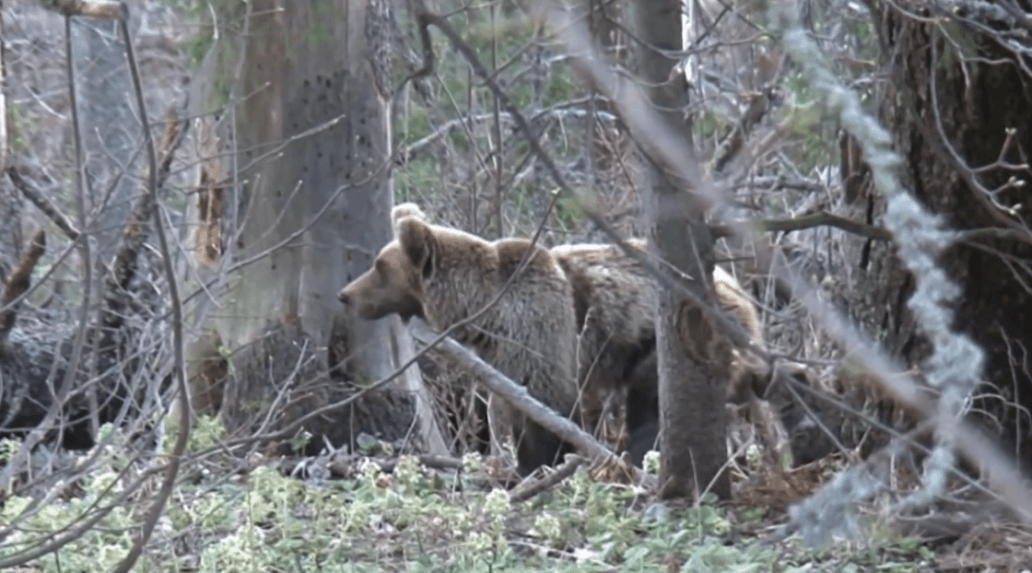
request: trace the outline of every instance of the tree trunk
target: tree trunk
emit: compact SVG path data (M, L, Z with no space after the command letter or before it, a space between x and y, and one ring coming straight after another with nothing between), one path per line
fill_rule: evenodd
M973 406L995 420L991 426L1025 465L1030 461L1029 423L1008 400L1025 408L1032 407L1032 361L1026 349L1032 348L1032 293L1028 286L1029 259L1032 255L1026 190L1011 187L995 197L1005 208L1020 205L1013 215L991 205L986 191L1003 186L1011 176L1029 181L1029 170L996 168L977 173L970 172L1001 159L1020 165L1032 143L1032 88L1024 66L1014 62L1012 50L981 31L1010 29L1009 25L988 22L982 29L960 24L964 54L957 53L956 40L943 37L941 23L916 18L933 15L923 3L869 4L890 76L882 98L882 119L893 132L897 151L906 159L902 182L932 211L943 215L953 230L1008 229L1009 236L984 234L953 246L940 259L948 274L962 287L953 328L972 337L987 353L983 381L995 387L987 393L1005 398L979 398ZM885 347L907 365L916 366L930 354L927 339L915 328L912 314L906 303L914 289L913 280L886 244L850 239L857 280L855 288L846 289L854 315L871 334L879 333ZM858 215L876 221L885 211L884 201L871 189L868 172L845 141L842 172L848 200ZM1008 148L1006 129L1016 130ZM986 64L974 65L968 58L978 58Z
M140 160L132 161L134 154L142 143L132 105L124 42L119 33L117 21L76 15L72 22L76 90L81 122L85 166L88 174L87 208L99 213L96 226L89 232L96 242L95 261L110 263L131 208L134 193L140 190L136 178L139 173ZM139 19L135 17L131 19L131 27Z
M7 125L7 106L5 90L0 89L0 223L0 283L6 283L8 274L16 262L21 247L20 226L20 198L5 176L9 149L9 137ZM5 49L0 41L0 85L6 85ZM3 37L3 2L0 0L0 37Z
M229 428L254 430L276 400L290 405L276 423L279 428L312 411L354 394L354 381L363 384L387 377L412 354L412 342L396 317L374 322L349 321L336 297L339 290L371 265L377 251L392 238L389 214L393 202L389 174L390 136L388 120L389 70L388 3L378 0L300 0L287 3L262 0L251 5L249 36L244 40L243 71L234 93L244 98L237 109L236 140L241 185L238 191L214 183L234 173L224 161L215 175L209 173L194 209L213 226L202 239L211 264L226 256L235 262L258 258L229 276L229 294L214 320L223 345L232 353L221 413ZM359 431L392 441L407 437L415 413L425 442L417 446L441 454L445 447L429 408L415 365L385 389L305 424L304 428L315 436L310 445L321 448L323 435L336 444L352 445ZM231 57L224 68L216 68L216 78L232 77L237 57Z
M664 288L658 297L657 342L659 385L661 472L661 498L697 496L706 489L725 499L731 495L727 472L720 471L726 461L724 387L728 380L731 347L727 337L709 315L677 292ZM713 242L705 222L703 209L684 189L690 186L645 157L643 170L648 183L642 187L648 191L645 201L650 233L649 250L691 279L681 281L702 300L710 303L714 300L709 287L714 263ZM683 126L682 132L688 137L690 125L682 111L687 102L687 91L683 74L671 74L675 61L657 51L636 44L634 51L640 77L646 82L651 100L670 125ZM675 53L682 49L681 3L676 0L639 0L632 8L636 34L644 45Z

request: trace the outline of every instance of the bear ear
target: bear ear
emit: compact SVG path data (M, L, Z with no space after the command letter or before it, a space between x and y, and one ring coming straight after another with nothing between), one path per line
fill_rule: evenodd
M413 216L423 220L428 220L427 217L420 207L416 204L411 202L406 202L393 206L391 213L391 217L392 221L396 222L405 217Z
M397 222L397 239L404 253L415 267L419 268L424 278L429 278L433 271L434 259L436 255L437 243L431 228L425 221L415 217L406 217Z
M399 236L399 224L402 219L409 217L414 217L427 222L430 222L424 213L416 203L407 202L396 205L392 208L391 215L392 229L396 238Z

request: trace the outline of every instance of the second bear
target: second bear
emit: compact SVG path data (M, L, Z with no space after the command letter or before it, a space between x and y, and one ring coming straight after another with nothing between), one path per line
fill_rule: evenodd
M582 426L589 431L596 431L605 413L623 406L632 462L641 466L644 455L653 445L659 429L658 396L658 368L655 329L657 286L645 267L613 244L574 244L554 247L551 251L574 286L574 304L579 335L577 350L581 391ZM718 305L742 326L756 344L762 347L764 343L759 319L755 307L734 278L719 266L714 266L712 282ZM734 352L731 378L727 386L727 401L745 403L766 380L766 367L737 348ZM625 243L644 254L646 250L646 240L630 239Z

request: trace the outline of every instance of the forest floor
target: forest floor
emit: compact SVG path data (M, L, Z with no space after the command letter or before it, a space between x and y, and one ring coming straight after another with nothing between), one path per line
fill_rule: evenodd
M554 487L522 500L522 485L509 490L499 487L497 463L471 455L462 460L462 468L438 469L427 467L409 455L391 459L389 446L371 442L370 457L325 457L290 461L257 457L242 468L240 459L219 454L197 458L183 467L178 485L135 571L272 571L715 571L836 571L996 571L1023 572L1032 564L1032 534L1028 528L985 522L937 541L908 536L872 511L861 510L854 535L831 537L823 547L810 546L797 534L771 543L779 528L788 521L787 507L816 490L843 466L830 457L786 473L733 468L734 500L718 504L709 495L696 507L657 502L652 492L628 484L610 471L584 466ZM119 507L73 542L28 564L26 571L109 571L125 554L133 539L124 524L138 521L152 500L145 486L138 502ZM28 543L39 529L55 531L79 518L83 507L108 495L123 461L117 456L100 456L88 472L24 525L24 533L6 540L7 549L18 549L21 535ZM203 418L191 438L191 450L198 452L212 446L222 433L211 419ZM0 510L0 523L20 514L31 498L7 496Z

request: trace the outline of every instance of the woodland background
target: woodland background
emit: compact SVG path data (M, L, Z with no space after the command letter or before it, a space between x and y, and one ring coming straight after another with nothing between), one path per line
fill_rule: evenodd
M500 570L532 567L556 570L1022 570L1030 560L1029 492L1022 480L1030 454L1030 285L1026 150L1030 144L1028 5L1018 1L891 3L804 0L790 5L710 0L685 4L691 16L679 54L687 86L680 104L702 191L719 191L724 203L707 214L717 261L734 273L759 304L771 354L799 374L762 413L729 411L728 427L699 437L728 446L730 503L703 496L686 505L669 502L604 463L590 463L504 493L510 474L495 460L470 455L479 440L470 373L445 352L429 351L400 377L391 376L423 347L397 319L349 323L333 294L368 266L388 235L391 204L416 200L435 220L489 237L541 235L543 244L610 240L576 199L583 196L622 238L648 233L642 152L651 143L625 101L588 80L592 68L538 3L439 1L429 9L445 18L514 104L572 189L560 191L512 113L438 27L429 26L434 66L425 75L419 1L145 1L129 5L130 32L154 149L146 145L115 2L2 1L4 127L0 187L0 278L14 297L0 300L0 430L5 431L0 472L0 566L37 570ZM635 27L627 21L632 2L589 0L569 4L619 77L634 79ZM40 228L47 237L25 293L10 287ZM821 62L860 100L856 109L829 95L811 66ZM916 204L885 190L889 147L899 155L894 172ZM191 431L183 434L180 381L195 389ZM821 52L806 54L778 10L793 16ZM907 379L940 395L941 418ZM837 533L835 544L811 548L814 531ZM933 212L954 234L924 232ZM971 424L959 430L945 421L958 412ZM94 5L102 17L68 16ZM748 235L732 232L742 220L755 223ZM892 136L879 141L875 120ZM967 473L945 470L955 460Z

